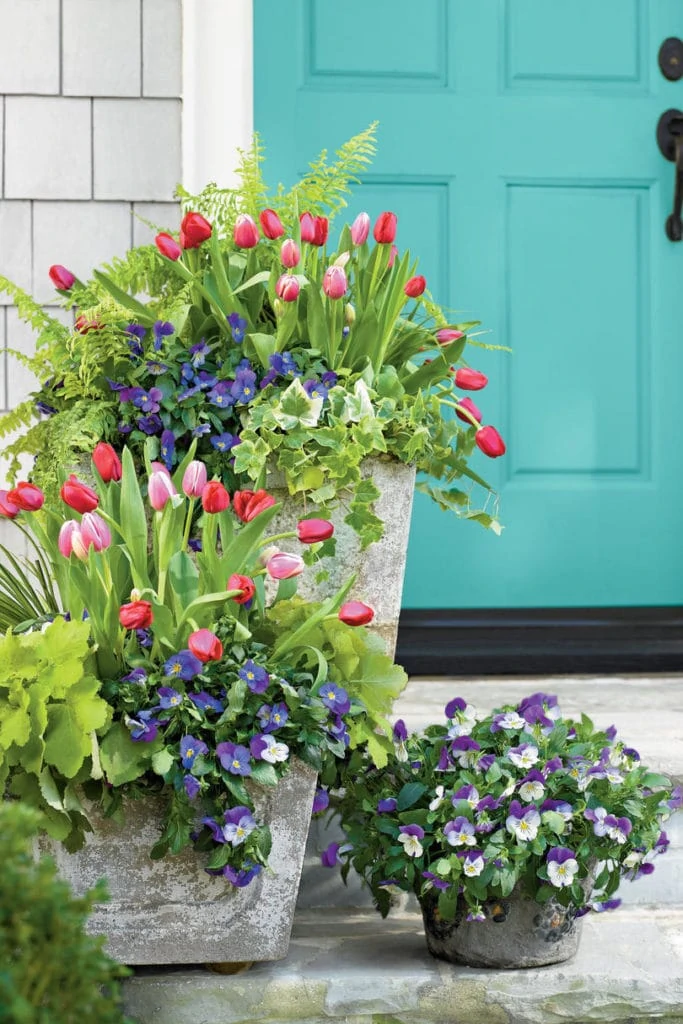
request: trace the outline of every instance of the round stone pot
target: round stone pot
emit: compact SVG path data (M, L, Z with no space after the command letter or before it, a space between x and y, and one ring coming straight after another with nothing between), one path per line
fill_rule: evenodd
M466 921L467 906L460 900L453 920L445 920L440 917L437 906L437 897L430 894L421 903L427 947L434 957L474 967L519 969L543 966L568 960L577 953L580 938L582 921L576 918L573 908L565 908L551 898L548 902L541 904L521 894L513 893L509 898L487 902L482 906L487 918L483 921Z

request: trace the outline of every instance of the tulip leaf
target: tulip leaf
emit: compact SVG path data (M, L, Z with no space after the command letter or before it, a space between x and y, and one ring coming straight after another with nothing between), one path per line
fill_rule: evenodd
M262 511L249 522L243 526L230 543L221 559L221 571L226 582L232 574L239 572L244 566L248 566L251 555L259 545L263 535L273 519L281 509L281 504L275 504Z
M268 280L270 276L270 271L261 271L254 275L242 284L234 289L234 294L237 294L249 288Z
M184 551L178 551L170 558L168 573L174 600L177 606L181 610L192 604L198 595L199 573L197 568L188 553Z
M141 494L132 454L126 446L122 453L122 465L120 523L116 525L125 540L137 586L146 587L150 586L147 566L147 540L148 532L145 508Z
M99 282L120 305L131 312L142 326L149 328L154 324L156 317L150 312L148 308L120 288L105 274L101 271L95 270L93 274L94 278Z
M426 362L414 372L402 378L405 389L408 394L414 394L419 390L428 388L437 381L444 377L444 362L448 366L457 363L463 353L467 340L465 336L441 347L439 355L431 362Z

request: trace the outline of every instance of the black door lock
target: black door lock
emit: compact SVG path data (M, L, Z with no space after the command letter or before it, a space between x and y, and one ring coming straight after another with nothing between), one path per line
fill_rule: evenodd
M666 235L670 241L679 242L683 239L682 209L683 205L683 111L671 109L661 115L657 127L657 142L662 155L668 160L675 163L675 174L673 211L666 220L665 225Z
M661 45L658 56L658 61L660 69L664 77L671 81L677 81L683 77L683 40L675 37L669 37Z

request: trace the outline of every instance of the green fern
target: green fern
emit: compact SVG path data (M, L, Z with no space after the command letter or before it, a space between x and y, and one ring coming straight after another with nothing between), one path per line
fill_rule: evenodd
M360 176L372 161L376 152L376 134L378 122L373 122L369 127L346 142L335 153L336 161L328 164L327 151L323 150L318 159L310 164L310 170L276 206L288 220L296 216L297 211L308 210L315 214L326 213L331 219L347 205L346 197L351 191L351 186L360 182Z
M0 439L29 427L33 421L38 415L33 399L28 399L0 417Z

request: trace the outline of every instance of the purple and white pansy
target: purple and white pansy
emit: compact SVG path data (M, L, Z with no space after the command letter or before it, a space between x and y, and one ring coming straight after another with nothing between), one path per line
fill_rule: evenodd
M552 885L557 888L570 887L579 868L575 853L570 849L563 847L554 847L549 850L546 861L548 878Z
M533 841L536 837L541 823L541 817L538 810L535 806L524 807L516 800L511 802L508 816L506 820L506 829L521 842Z

